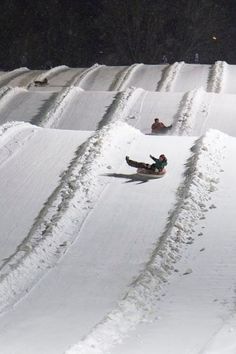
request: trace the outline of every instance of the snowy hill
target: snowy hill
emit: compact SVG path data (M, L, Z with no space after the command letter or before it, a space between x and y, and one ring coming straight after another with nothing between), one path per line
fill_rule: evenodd
M181 62L170 65L153 65L135 64L129 67L108 67L96 64L89 68L70 68L63 65L47 71L32 71L26 68L20 68L8 73L0 72L0 152L1 200L0 223L1 229L0 246L0 353L7 354L147 354L210 354L236 354L235 278L236 260L234 200L236 192L233 162L236 157L236 126L235 122L236 68L224 62L217 62L213 65L192 65ZM161 179L147 179L136 174L136 170L128 166L125 161L126 154L135 160L150 162L149 154L157 156L164 152L168 158L167 174ZM167 136L150 135L150 127L155 117L173 126ZM36 85L35 81L46 80L47 85Z

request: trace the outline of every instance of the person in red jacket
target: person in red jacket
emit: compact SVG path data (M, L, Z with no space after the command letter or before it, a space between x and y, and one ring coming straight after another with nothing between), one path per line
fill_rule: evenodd
M163 133L164 133L172 127L172 125L168 126L165 126L165 124L161 122L157 117L156 119L155 117L154 122L151 127L152 133L156 134Z

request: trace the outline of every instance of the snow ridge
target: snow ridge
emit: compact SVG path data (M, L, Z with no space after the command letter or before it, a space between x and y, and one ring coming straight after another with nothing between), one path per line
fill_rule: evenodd
M6 86L1 89L0 90L0 110L7 104L9 104L9 102L12 98L15 95L19 94L23 92L27 92L27 89L18 87L13 88L11 87L6 87Z
M68 66L64 65L60 65L62 66L58 66L51 69L41 74L33 80L36 81L43 81L45 79L55 75L60 72L63 71L65 71L69 69Z
M89 68L88 68L82 72L79 76L75 78L73 82L70 84L74 86L80 87L81 84L87 77L88 76L98 69L104 66L105 65L101 65L97 63L94 64L94 65Z
M0 89L0 100L4 97L11 88L12 87L4 86Z
M172 88L179 72L183 66L184 64L183 60L182 62L177 62L173 64L168 66L166 70L165 69L164 74L160 82L159 83L156 91L162 91L167 92L171 91Z
M218 93L222 92L224 87L225 81L225 75L227 68L227 63L223 61L217 61L211 68L209 75L207 91L210 92Z
M196 89L188 92L184 95L182 101L181 101L179 110L176 115L177 117L176 116L177 121L175 122L174 122L172 130L173 130L173 134L182 135L191 135L194 122L196 114L197 114L197 110L201 102L202 96L204 95L204 91L201 87L200 89Z
M132 106L137 100L141 98L141 96L146 93L145 92L144 90L140 88L130 87L124 91L120 92L117 93L113 101L109 107L101 120L98 127L99 129L111 121L119 120L123 120L127 117Z
M4 262L0 269L0 311L2 312L11 306L27 293L37 282L44 274L46 270L52 267L65 252L68 247L73 241L86 216L105 186L99 180L99 175L104 172L111 161L111 156L115 156L115 161L121 161L122 157L128 144L137 137L141 133L137 130L129 126L125 123L117 121L110 123L94 134L86 143L79 147L74 158L68 168L61 177L61 181L59 185L50 197L41 212L25 239L18 247L16 251Z
M160 297L160 291L165 285L170 274L174 271L175 263L181 257L180 252L182 248L188 241L190 236L193 232L195 226L201 218L205 218L205 214L208 210L211 197L209 193L214 191L218 182L225 148L224 141L225 135L217 131L211 130L196 142L192 149L193 153L189 160L184 180L177 193L177 201L174 210L170 213L169 221L153 253L149 262L144 270L139 276L136 281L131 284L130 289L127 294L114 310L110 313L81 341L66 351L66 354L103 354L108 353L109 349L119 342L133 329L142 321L147 321L152 320L152 314L156 313L157 301Z
M23 129L26 127L31 127L32 129L32 125L31 124L17 121L16 122L12 121L14 122L8 122L0 126L0 138L1 138L0 142L2 143L3 139L5 140L6 138L8 139L11 135L17 131L19 131L20 128Z
M5 83L27 71L29 71L29 69L25 67L21 67L21 68L16 69L6 73L0 76L0 85L3 86L5 85Z
M16 153L16 152L21 147L32 137L36 130L31 124L19 122L9 122L11 123L6 123L0 127L0 166L2 167L3 164ZM14 140L13 138L14 135Z
M119 78L111 85L110 90L113 91L122 91L125 87L126 81L127 83L133 73L139 68L144 65L141 63L138 64L134 64L130 66L124 70Z
M58 93L57 97L55 102L51 108L47 113L41 124L42 127L52 128L57 126L57 124L65 108L66 104L70 101L71 97L72 97L78 93L78 89L77 90L74 86L71 86L67 87ZM82 91L82 89L79 89L80 90Z

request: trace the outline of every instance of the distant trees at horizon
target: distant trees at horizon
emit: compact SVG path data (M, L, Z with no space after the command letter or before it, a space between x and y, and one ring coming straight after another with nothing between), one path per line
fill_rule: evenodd
M73 67L87 67L97 62L108 65L129 65L133 63L157 64L166 62L185 61L191 63L211 63L217 60L224 60L232 64L236 63L236 53L234 46L236 31L234 24L234 16L236 5L233 0L228 0L224 3L219 0L179 0L174 2L165 0L46 0L48 2L24 0L2 0L0 4L0 68L7 70L22 66L26 66L32 69L44 69L64 64Z

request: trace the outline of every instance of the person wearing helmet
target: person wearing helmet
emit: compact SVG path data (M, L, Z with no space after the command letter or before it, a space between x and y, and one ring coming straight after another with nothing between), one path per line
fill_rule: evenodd
M150 158L155 162L151 165L151 169L155 170L153 171L159 170L157 171L161 172L167 164L167 159L165 155L163 154L162 154L158 157L160 158L153 157L155 156L150 155Z
M161 172L167 164L167 159L165 155L163 154L162 154L158 157L160 158L153 157L155 156L150 155L150 158L155 162L151 164L150 164L142 162L138 162L130 159L129 156L126 156L126 161L129 166L138 168L142 168L153 171L154 172Z

